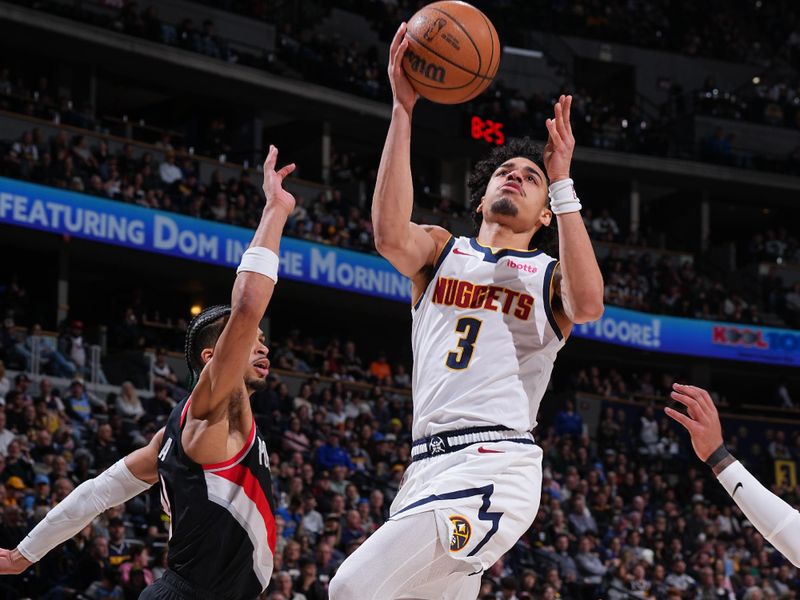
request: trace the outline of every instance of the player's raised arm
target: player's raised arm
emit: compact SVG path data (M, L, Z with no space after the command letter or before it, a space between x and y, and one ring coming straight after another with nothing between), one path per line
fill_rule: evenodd
M730 454L724 446L718 412L708 392L698 387L676 383L673 387L672 398L687 407L687 415L668 407L664 409L666 414L684 426L690 434L693 447L698 457L710 467L722 485L757 530L777 549L796 566L800 568L800 513L765 487L747 471L743 465Z
M569 118L572 97L562 95L555 106L555 117L546 121L549 137L544 152L544 160L550 182L549 192L552 212L557 216L559 236L560 271L557 289L566 316L573 323L583 323L599 319L603 312L603 278L587 231L580 213L581 205L575 193L570 173L570 166L575 143Z
M406 24L402 23L391 43L388 72L393 94L393 104L391 120L378 171L372 206L372 217L376 247L379 253L392 263L404 275L413 278L426 266L433 264L437 250L437 237L446 239L448 234L439 228L424 228L411 222L413 203L413 187L410 160L411 129L412 113L417 97L416 92L403 71L401 62L409 43L405 39Z
M19 574L41 559L52 549L75 536L98 515L111 508L122 504L151 487L158 479L157 456L163 435L163 429L156 433L147 446L133 452L110 467L95 478L85 481L71 492L64 500L51 510L47 514L14 550L0 549L0 574Z
M295 205L295 198L282 187L283 180L294 170L295 164L290 164L276 171L278 150L272 145L264 164L264 178L263 189L266 199L260 222L248 250L244 253L232 291L230 317L215 347L204 351L213 354L203 370L192 397L190 410L193 418L214 423L226 416L228 405L234 392L241 388L246 369L250 368L250 356L255 334L273 293L277 279L279 243L287 219Z

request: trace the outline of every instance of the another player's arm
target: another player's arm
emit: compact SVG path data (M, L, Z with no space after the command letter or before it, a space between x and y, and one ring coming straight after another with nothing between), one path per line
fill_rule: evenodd
M158 453L163 437L163 429L157 432L147 446L133 452L96 477L84 482L76 488L27 534L26 538L14 550L0 549L0 574L19 574L41 559L52 549L75 536L98 515L111 508L120 505L149 488L158 481Z
M768 541L796 566L800 568L800 513L765 487L737 460L726 449L723 442L719 415L708 392L701 388L676 383L673 387L672 398L687 407L687 415L669 407L665 408L666 414L684 426L690 434L693 447L698 457L709 465L719 481L749 520Z
M413 187L410 160L411 126L413 108L417 98L416 93L403 71L401 63L408 43L404 38L406 26L403 22L391 43L388 72L393 92L393 106L391 120L378 171L372 207L372 217L376 247L379 253L392 263L401 273L413 279L426 267L433 264L439 250L449 236L446 231L438 227L423 227L411 222L413 203Z
M259 272L242 271L237 275L232 292L230 317L215 347L213 356L202 371L197 385L194 390L190 409L192 417L212 425L227 419L229 403L241 387L245 372L248 367L255 333L274 291L275 281ZM294 208L295 202L291 194L282 189L282 182L295 168L294 163L275 171L278 152L275 146L271 146L264 164L264 190L266 201L259 224L249 248L265 248L277 256L281 237L288 216Z
M575 143L569 119L572 96L561 96L555 107L555 117L546 121L549 137L544 157L550 183L551 207L558 221L560 263L555 275L556 280L554 290L559 297L564 316L572 323L584 323L599 319L603 312L603 278L591 242L580 213L580 204L574 196L570 178L570 166ZM563 201L563 194L567 194L567 200Z

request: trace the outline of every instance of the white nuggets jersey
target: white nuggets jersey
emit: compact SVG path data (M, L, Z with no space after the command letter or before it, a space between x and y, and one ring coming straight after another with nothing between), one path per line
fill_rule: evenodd
M525 251L505 249L493 250L479 244L475 238L451 237L435 263L431 281L413 309L412 342L414 358L413 381L414 420L413 437L417 439L450 430L486 426L502 426L519 431L529 431L535 427L540 402L548 383L556 355L565 342L550 307L552 279L557 260L537 250Z

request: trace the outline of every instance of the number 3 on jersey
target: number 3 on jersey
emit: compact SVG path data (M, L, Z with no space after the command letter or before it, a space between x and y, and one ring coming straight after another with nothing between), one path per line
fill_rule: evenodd
M479 319L468 317L462 317L457 321L455 331L461 335L456 350L448 353L446 360L446 366L451 369L456 370L462 370L468 368L471 361L474 349L482 323Z

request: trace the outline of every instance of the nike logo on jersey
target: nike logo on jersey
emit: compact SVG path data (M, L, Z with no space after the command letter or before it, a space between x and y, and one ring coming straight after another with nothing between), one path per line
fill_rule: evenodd
M459 248L454 248L452 252L457 255L466 256L476 258L476 256L472 254L461 251Z
M480 453L505 453L505 451L488 449L482 446L481 445L478 449L479 454Z
M739 481L736 485L732 494L732 498L734 497L739 488L743 488L743 484L740 482Z

